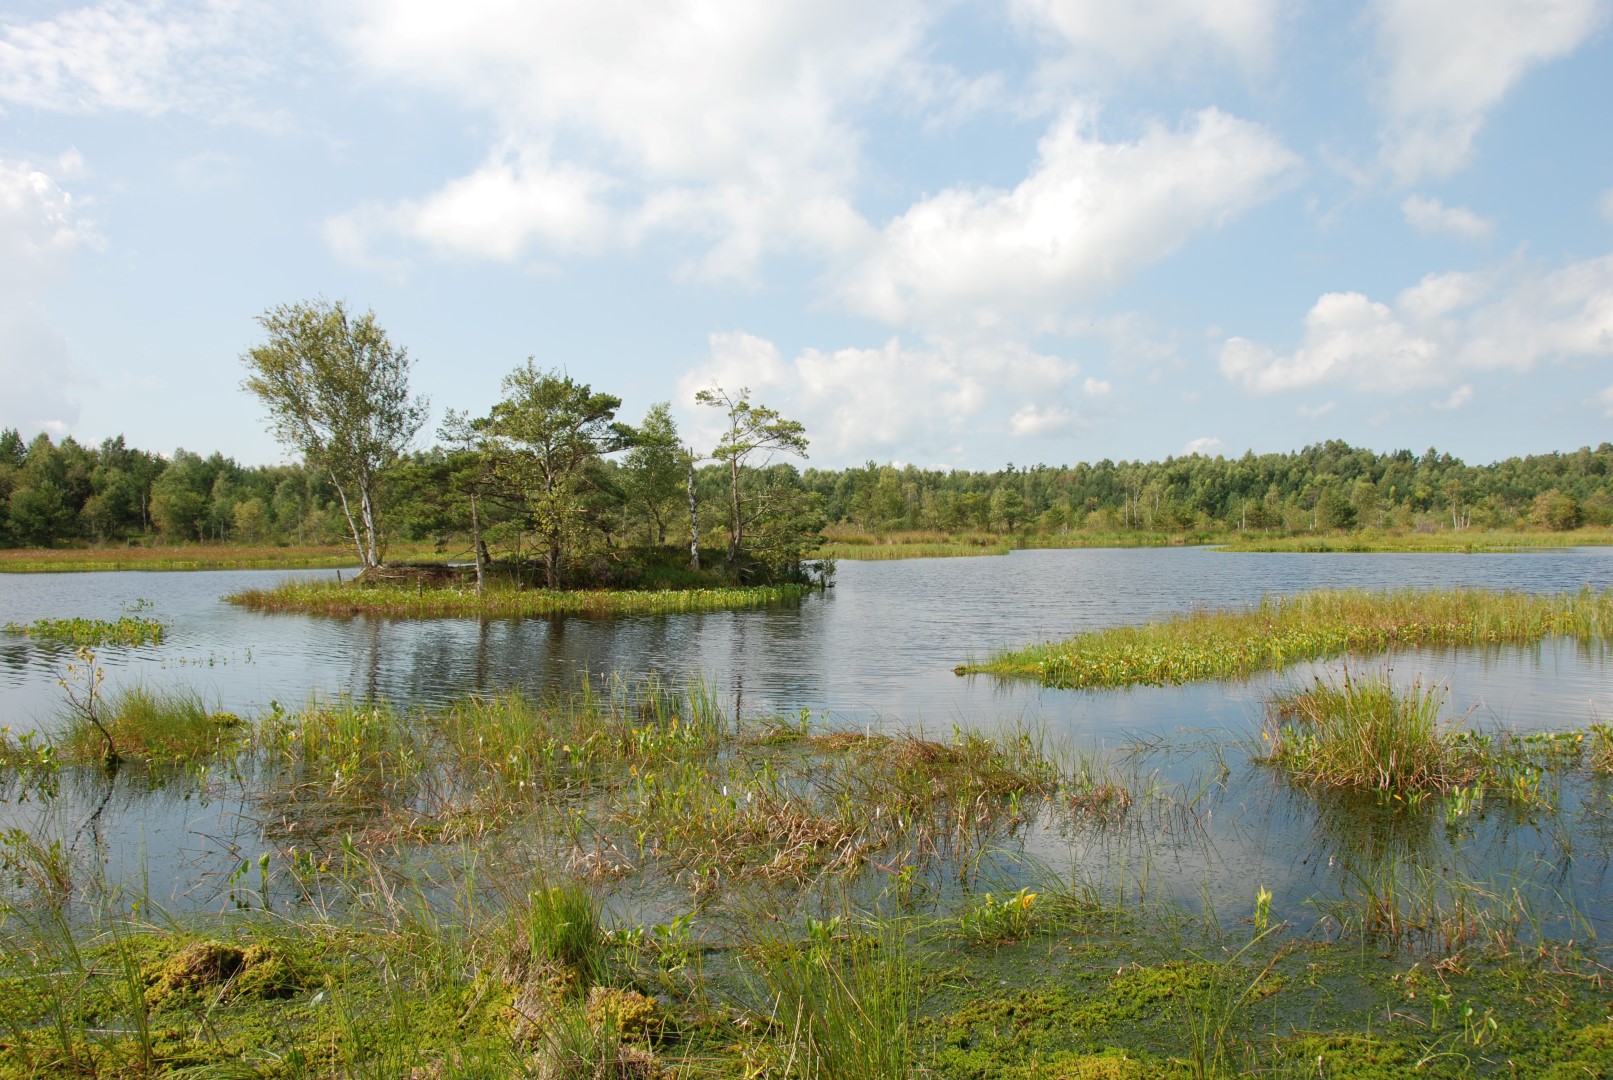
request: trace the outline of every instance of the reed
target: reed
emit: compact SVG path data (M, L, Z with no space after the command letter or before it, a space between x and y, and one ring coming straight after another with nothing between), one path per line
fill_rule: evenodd
M1141 626L1089 631L1065 640L998 654L981 663L960 665L958 674L984 673L1034 678L1057 688L1089 688L1177 684L1216 679L1237 679L1300 662L1344 655L1381 653L1392 649L1450 645L1468 646L1527 645L1555 636L1603 643L1613 640L1613 590L1544 595L1471 589L1404 590L1320 590L1289 596L1268 596L1251 609L1201 610Z
M363 586L335 582L289 581L268 589L249 589L225 597L229 602L257 611L346 617L367 616L390 618L510 618L565 615L612 616L732 610L798 602L809 590L794 584L767 586L665 590L567 590L492 588L478 596L472 589Z

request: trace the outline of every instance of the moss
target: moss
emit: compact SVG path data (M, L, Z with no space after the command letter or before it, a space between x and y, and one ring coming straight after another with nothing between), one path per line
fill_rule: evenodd
M586 1015L590 1025L612 1029L627 1041L659 1041L667 1034L668 1017L656 1000L634 990L596 986L590 990L586 1005Z
M162 960L142 965L141 972L146 985L145 1000L150 1009L159 1010L203 994L216 995L234 1000L285 998L301 989L304 981L296 966L267 945L256 943L245 948L220 941L200 940L185 945Z

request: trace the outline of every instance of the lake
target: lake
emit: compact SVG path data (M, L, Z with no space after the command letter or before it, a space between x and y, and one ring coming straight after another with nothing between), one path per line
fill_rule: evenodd
M1362 825L1295 793L1246 760L1271 691L1341 667L1312 665L1248 682L1093 692L1047 690L1029 683L953 675L953 666L996 649L1204 606L1231 606L1316 587L1470 586L1552 592L1613 588L1613 549L1576 549L1488 554L1241 554L1176 548L1024 551L1001 557L842 563L833 589L784 609L636 617L414 622L257 614L220 602L223 594L293 576L333 576L333 572L91 573L0 576L0 623L66 616L114 618L135 607L170 627L161 646L100 649L109 691L135 684L191 687L215 707L244 714L344 694L415 707L516 686L541 691L575 690L586 679L657 677L674 686L699 677L736 716L809 715L820 725L948 735L954 726L995 731L1025 724L1078 751L1128 749L1122 763L1133 781L1170 793L1163 801L1192 809L1194 825L1071 832L1049 825L1026 838L1024 855L1110 888L1162 891L1190 904L1242 899L1259 881L1313 914L1350 882L1337 867L1386 844L1432 866L1512 884L1605 927L1609 922L1607 790L1597 782L1568 785L1554 815L1523 824L1492 813L1454 842L1423 821ZM179 907L220 905L228 872L266 849L243 782L102 783L80 775L46 806L1 790L0 823L83 833L82 818L106 800L93 828L108 878L146 881L158 901ZM1532 649L1426 651L1350 663L1448 687L1451 714L1471 726L1563 731L1613 717L1613 686L1606 650L1550 641ZM0 635L0 724L21 731L50 726L63 698L57 681L71 650Z

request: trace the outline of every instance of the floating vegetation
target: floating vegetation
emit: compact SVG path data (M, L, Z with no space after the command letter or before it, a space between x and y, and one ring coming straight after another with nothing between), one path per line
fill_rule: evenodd
M478 597L474 589L377 586L335 582L290 581L268 589L247 590L225 597L228 601L253 610L339 616L376 616L390 618L509 618L562 615L608 616L730 610L797 602L810 590L797 584L746 587L651 590L569 590L490 588Z
M24 635L36 639L77 646L101 646L108 645L133 646L162 644L166 634L167 627L160 620L126 615L114 621L84 618L41 618L29 624L7 623L4 628L5 633Z
M1389 591L1321 590L1289 596L1267 596L1254 608L1228 611L1197 611L1138 627L1121 627L1082 633L1064 641L1031 646L958 667L958 674L985 673L1034 678L1054 688L1088 688L1177 684L1216 679L1236 679L1302 662L1354 653L1381 653L1391 649L1449 645L1527 645L1555 636L1603 644L1613 639L1613 590L1546 596L1507 591L1402 589Z

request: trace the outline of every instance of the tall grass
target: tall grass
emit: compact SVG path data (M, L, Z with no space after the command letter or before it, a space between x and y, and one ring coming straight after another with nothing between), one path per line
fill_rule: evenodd
M268 589L249 589L225 597L230 602L253 610L337 616L369 615L390 618L506 618L561 615L604 616L712 611L761 607L798 601L809 591L803 586L791 584L749 587L652 590L567 590L491 588L478 597L473 589L364 586L334 582L289 581Z
M1471 782L1478 773L1474 762L1458 751L1441 727L1440 717L1444 696L1437 688L1414 687L1402 694L1385 675L1352 676L1347 670L1339 683L1317 681L1313 687L1278 697L1270 706L1270 720L1262 734L1266 761L1277 766L1298 783L1399 794L1425 790L1448 790Z
M0 550L0 572L70 572L138 570L163 571L283 568L290 569L341 568L357 565L357 553L351 544L286 546L219 543L108 547L35 548ZM405 561L441 557L430 544L395 544L387 553L389 557Z
M1261 536L1241 536L1225 543L1221 550L1233 552L1342 553L1396 552L1417 553L1471 553L1549 547L1613 545L1613 530L1602 528L1587 528L1563 532L1529 532L1514 530L1441 531L1434 533L1387 533L1369 529L1347 534L1269 537Z
M1559 636L1600 644L1613 640L1613 590L1546 595L1471 589L1405 590L1320 590L1289 596L1268 596L1252 609L1201 610L1141 626L1089 631L1064 641L1030 646L957 668L960 674L979 672L1035 678L1050 686L1069 688L1116 687L1137 684L1166 685L1206 680L1240 678L1300 662L1354 653L1380 653L1393 648L1445 645L1524 645Z
M236 714L211 710L199 693L189 689L134 686L114 694L99 706L99 718L121 758L157 764L199 760L241 742L246 727ZM82 711L69 712L55 750L58 761L66 763L99 761L104 751L103 728L91 722Z

